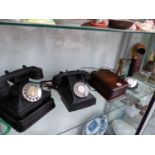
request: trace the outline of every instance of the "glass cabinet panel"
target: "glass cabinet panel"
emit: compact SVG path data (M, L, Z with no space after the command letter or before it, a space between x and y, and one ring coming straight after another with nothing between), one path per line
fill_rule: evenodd
M106 104L109 106L106 111L111 111L108 109L114 109L115 106L115 111L111 112L108 112L108 116L109 126L107 133L107 134L111 134L126 135L135 134L145 113L152 96L154 91L154 89L143 83L139 81L138 82L138 88L133 90L127 90L125 96L119 99L109 103Z
M155 49L154 44L154 32L146 32L106 28L98 28L86 26L74 25L64 25L60 24L56 25L19 22L4 20L0 20L0 48L2 57L1 58L1 66L0 71L3 72L7 66L10 70L17 66L21 66L21 57L23 57L23 63L32 64L30 65L36 64L42 66L45 71L45 78L48 79L52 77L56 73L62 70L68 69L71 70L79 68L89 68L94 69L108 66L113 69L116 69L120 58L131 58L131 47L133 44L141 41L147 44L149 54L147 54L140 72L133 75L138 81L138 87L135 89L127 89L126 94L112 101L108 102L98 92L91 89L90 91L95 97L97 101L94 106L71 113L68 112L61 100L57 92L52 90L52 96L54 99L56 104L56 108L41 119L30 128L22 133L18 133L13 129L9 130L9 134L75 134L73 133L83 134L83 130L85 126L89 121L94 119L99 116L106 115L108 120L108 128L106 134L109 135L117 134L121 135L126 134L126 135L135 134L147 110L149 104L154 92L155 84L149 82L148 79L150 75L143 72L143 67L146 63L151 52L149 52ZM153 129L154 114L149 124L144 131L143 134L148 134L150 125ZM12 31L12 26L15 29Z

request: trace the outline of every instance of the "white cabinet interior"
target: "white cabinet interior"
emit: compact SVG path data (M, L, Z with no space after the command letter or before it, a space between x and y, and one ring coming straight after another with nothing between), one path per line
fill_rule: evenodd
M132 45L138 42L143 42L148 47L151 36L150 34L130 33L130 34L119 32L106 32L84 31L78 30L56 29L42 28L13 26L6 26L0 25L0 50L1 54L0 61L0 74L3 74L6 69L11 71L20 68L23 64L29 66L33 65L41 67L44 71L45 79L50 79L56 74L60 71L70 70L74 70L79 69L85 67L90 67L99 68L104 66L111 68L116 68L120 57L130 57L130 49ZM78 129L74 129L75 133L79 134L83 127L78 127L80 125L97 116L103 113L106 101L100 95L95 92L93 92L97 98L97 105L74 112L69 113L60 99L59 95L55 91L51 91L56 103L56 108L50 112L40 120L29 130L21 134L57 134L62 133L72 128L77 127ZM11 134L18 134L12 128Z

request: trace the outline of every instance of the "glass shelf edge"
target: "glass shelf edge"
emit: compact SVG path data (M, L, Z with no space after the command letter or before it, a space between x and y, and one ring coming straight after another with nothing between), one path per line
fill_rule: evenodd
M80 124L79 124L71 128L70 128L68 130L62 131L63 132L57 133L57 135L61 135L78 127L83 126L90 121L94 119L91 119ZM116 107L116 109L103 113L103 115L108 115L109 113L114 112L115 110L118 110L124 107L125 105L122 106L120 107ZM101 114L99 114L98 116L101 116ZM95 119L95 118L94 118Z
M120 29L106 28L98 28L87 26L78 26L62 25L53 25L47 24L33 23L17 22L8 22L0 21L0 25L13 26L20 26L35 27L53 28L60 29L65 29L78 30L91 31L95 31L110 32L115 32L130 33L135 33L150 34L154 34L155 32L138 31Z
M75 126L67 130L61 132L56 135L61 135L67 132L75 129L75 128L82 127L83 125L83 128L85 124L92 120L92 119L89 120L85 122ZM124 107L125 105L122 106L117 108L111 111L104 113L102 114L104 115L108 115L110 113L116 111L114 110L118 110ZM99 117L101 115L100 113ZM95 118L94 117L94 119L95 119Z

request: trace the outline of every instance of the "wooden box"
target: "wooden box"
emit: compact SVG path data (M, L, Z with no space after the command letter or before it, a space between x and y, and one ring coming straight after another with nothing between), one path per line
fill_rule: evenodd
M91 76L90 85L96 89L106 100L112 100L125 94L125 92L128 86L128 83L116 75L116 74L109 70L105 69L99 69L101 70L91 72Z

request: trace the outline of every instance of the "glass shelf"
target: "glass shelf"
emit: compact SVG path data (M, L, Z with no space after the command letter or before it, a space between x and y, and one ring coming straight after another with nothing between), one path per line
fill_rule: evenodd
M37 122L34 125L24 132L20 133L17 132L13 129L11 129L10 134L16 134L14 135L23 134L59 134L64 134L64 133L75 129L79 127L83 128L87 122L103 114L107 115L109 123L114 119L121 117L121 119L124 112L125 107L133 103L129 103L127 99L130 96L134 93L129 90L127 90L126 94L123 96L114 100L111 102L107 103L107 101L99 94L95 91L91 91L91 93L95 96L97 100L96 105L83 109L79 110L81 111L76 111L72 113L69 113L60 99L60 97L56 91L52 91L52 96L55 100L56 106L57 108L50 112ZM136 90L140 93L135 95L138 95L134 97L134 102L136 99L141 101L142 102L147 99L144 98L152 95L154 89L144 84L139 81L139 87L145 91L139 91L138 87ZM73 119L72 122L70 118L74 118ZM66 122L66 120L70 120L69 122ZM52 123L50 125L49 121L50 122ZM79 115L80 113L80 117L79 119ZM53 116L57 115L57 117ZM77 121L77 117L78 115L78 119ZM149 100L148 97L147 100ZM138 97L140 96L141 98ZM104 108L104 113L103 111ZM59 110L60 112L57 111Z
M148 82L148 80L149 76L146 76L141 73L137 73L133 75L135 76L134 77L143 83L155 89L155 84Z
M148 86L142 82L140 81L138 81L138 88L133 91L134 90L127 90L125 95L115 99L116 100L110 101L112 102L107 103L103 114L105 115L110 116L108 115L113 115L115 112L117 116L118 112L120 117L120 111L121 113L121 118L124 113L125 107L132 104L133 105L137 102L141 102L142 106L144 101L145 102L147 100L149 102L151 98L154 91L154 89ZM123 116L125 120L130 121L129 123L131 123L135 130L136 130L139 124L142 117L138 114L136 118L137 119L130 120L127 116ZM58 134L63 134L72 130L73 130L77 128L81 128L83 129L86 123L87 123L91 120L96 118L97 116L95 116L85 122L82 123L74 127L69 129L66 131L60 133ZM108 117L108 121L111 122L111 121ZM98 116L103 115L101 114L100 114Z
M153 88L142 82L138 80L138 88L133 90L128 90L126 91L126 95L122 98L110 103L112 108L113 109L114 109L113 106L116 106L115 111L108 113L109 128L108 129L107 134L115 134L113 130L113 124L112 122L116 120L117 123L117 121L121 121L123 122L128 126L130 126L130 128L132 131L136 131L140 123L145 112L145 110L143 111L143 115L141 110L136 108L134 104L138 104L143 107L147 107L152 97L154 90ZM109 108L108 111L110 111ZM117 133L118 131L118 130L116 131ZM121 130L119 131L120 133L121 131ZM123 129L122 132L124 132ZM126 131L127 133L127 130ZM133 132L132 133L133 135Z
M144 100L147 96L151 96L153 94L154 90L154 89L146 84L142 83L144 82L138 81L138 88L131 90L127 89L126 93L125 95L110 102L109 103L110 107L106 108L109 110L105 111L105 113L109 113L113 111L121 108L128 104L128 105L130 104L131 106L132 102L138 102L138 100Z
M34 23L22 22L18 22L10 20L11 21L7 20L0 20L0 25L13 26L21 26L36 27L52 28L60 29L64 29L79 30L97 31L114 32L132 33L139 33L150 34L154 34L155 32L138 31L134 30L126 29L122 29L106 28L98 28L90 26L83 26L76 24L63 24L65 25L59 24L54 25L50 24L46 24Z
M139 114L139 110L136 110L134 111L136 114L130 118L130 116L126 115L126 109L130 108L131 105L133 105L133 108L136 102L140 102L143 106L143 100L145 103L146 99L149 103L151 96L152 98L153 90L153 89L144 84L140 82L139 83L140 88L144 87L144 90L151 90L149 91L145 91L148 93L144 94L145 93L141 92L140 93L141 98L137 98L131 93L134 93L129 91L131 90L127 90L126 94L125 95L120 97L116 99L111 102L107 103L103 114L108 116L108 124L109 122L108 128L106 134L112 135L115 134L112 128L112 124L111 126L112 121L116 119L120 119L126 122L132 126L135 131L136 131L142 118L142 115ZM78 133L78 134L82 133L82 131L86 124L87 123L91 120L96 118L97 116L93 118L72 128L71 128L66 131L59 133L60 134L66 134L70 133L74 134L74 130L79 132ZM138 91L140 89L137 89L137 93ZM146 98L147 96L147 100ZM81 131L78 131L79 130Z

